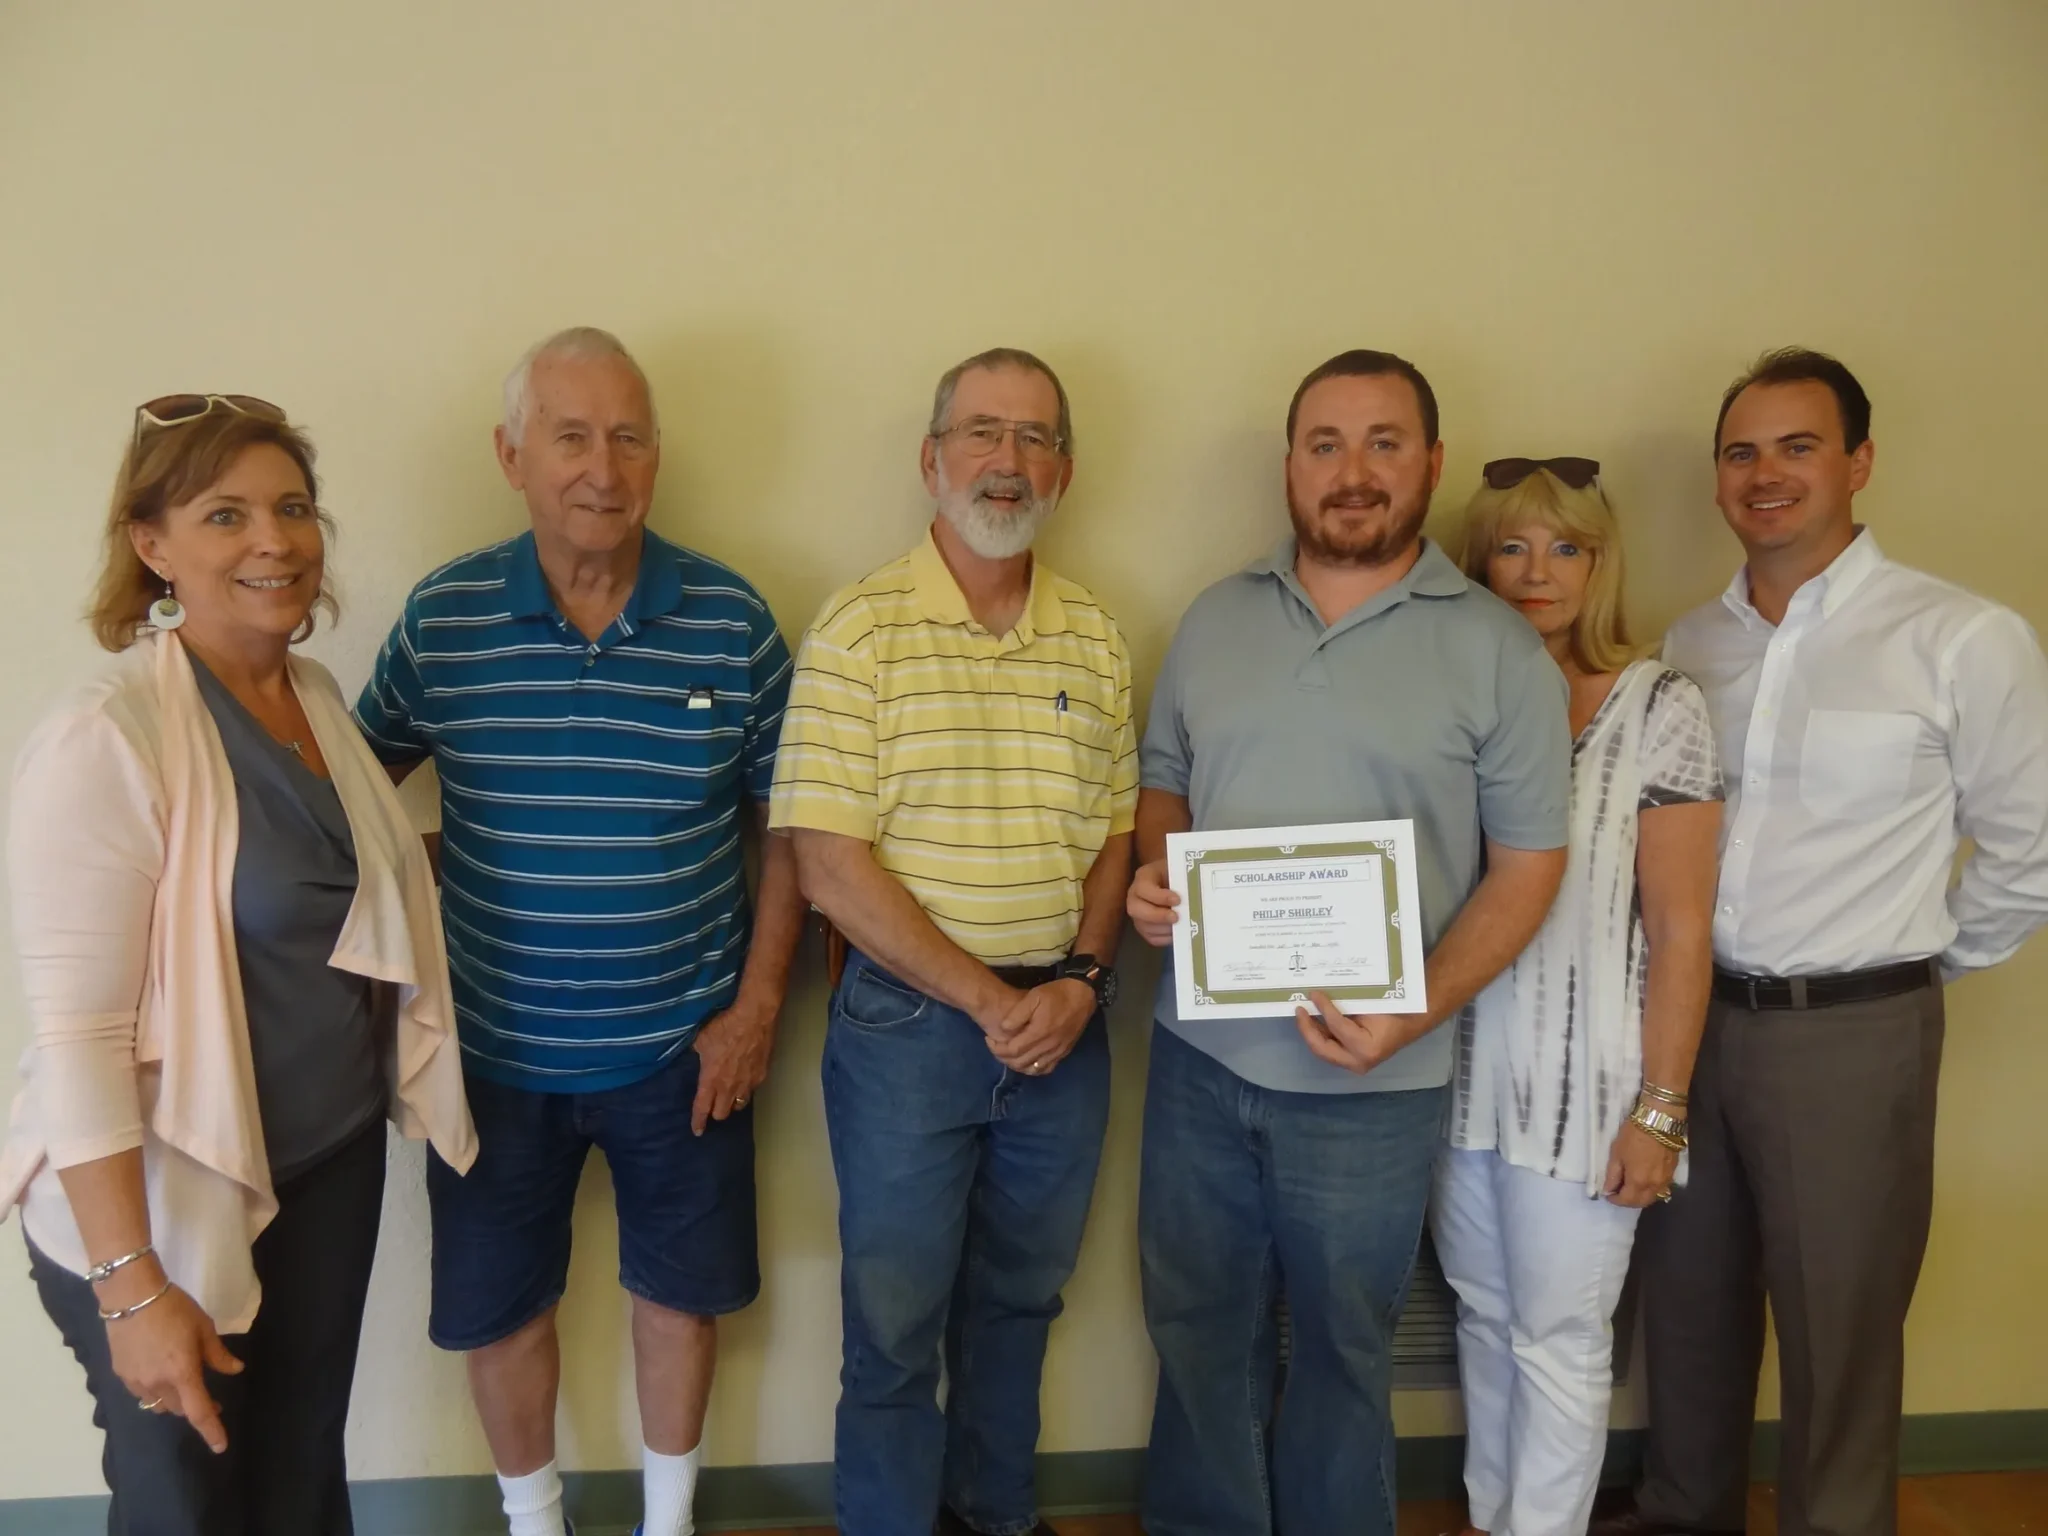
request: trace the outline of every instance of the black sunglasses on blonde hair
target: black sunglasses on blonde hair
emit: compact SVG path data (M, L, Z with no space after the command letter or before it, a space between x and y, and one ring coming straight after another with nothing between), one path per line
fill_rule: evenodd
M1504 458L1488 462L1481 471L1486 485L1496 490L1507 490L1521 483L1539 470L1546 470L1571 489L1584 490L1599 477L1600 462L1589 458L1567 456L1539 460L1523 457Z

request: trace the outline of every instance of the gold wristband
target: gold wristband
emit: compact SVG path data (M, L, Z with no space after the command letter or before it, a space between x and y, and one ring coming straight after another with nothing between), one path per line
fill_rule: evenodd
M1682 1111L1689 1105L1689 1094L1662 1087L1645 1079L1642 1083L1639 1091L1641 1096Z
M1682 1152L1687 1149L1687 1122L1658 1110L1639 1103L1629 1116L1628 1121L1667 1149Z

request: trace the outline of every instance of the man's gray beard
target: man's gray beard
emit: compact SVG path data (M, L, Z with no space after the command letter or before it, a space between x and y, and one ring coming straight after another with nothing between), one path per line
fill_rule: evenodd
M983 499L987 480L1001 480L1009 489L1009 477L982 476L959 492L946 485L942 469L937 509L970 550L980 558L998 560L1011 558L1030 550L1040 530L1056 508L1060 497L1057 490L1045 496L1033 496L1014 510L1002 510Z

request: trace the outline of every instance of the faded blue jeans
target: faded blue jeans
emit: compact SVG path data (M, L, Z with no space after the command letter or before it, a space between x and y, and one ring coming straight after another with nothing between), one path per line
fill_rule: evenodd
M1109 1113L1110 1061L1104 1021L1098 1012L1069 1056L1041 1078L1009 1072L993 1055L973 1019L907 986L855 951L833 999L822 1071L830 1147L839 1187L844 1345L835 1434L835 1504L841 1536L929 1536L942 1499L972 1527L994 1536L1031 1531L1037 1520L1034 1470L1042 1368L1048 1333L1077 1259ZM942 1348L949 1392L943 1412L936 1401Z
M1161 1366L1145 1483L1142 1524L1151 1536L1391 1536L1395 1528L1394 1435L1390 1411L1392 1337L1416 1259L1442 1133L1447 1088L1336 1095L1282 1092L1254 1086L1161 1026L1154 1029L1143 1137L1139 1222L1144 1314ZM1285 1382L1279 1382L1277 1302L1284 1291L1292 1335Z

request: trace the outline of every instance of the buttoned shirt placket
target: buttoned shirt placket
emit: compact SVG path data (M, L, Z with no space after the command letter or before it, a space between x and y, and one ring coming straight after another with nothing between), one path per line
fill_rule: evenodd
M1744 746L1741 776L1723 856L1714 924L1714 949L1721 955L1739 955L1749 876L1760 825L1768 812L1777 778L1775 758L1785 694L1795 671L1797 646L1825 620L1826 578L1811 579L1794 594L1783 620L1768 640L1748 718L1743 727ZM1724 600L1749 632L1771 627L1746 599L1729 592Z

